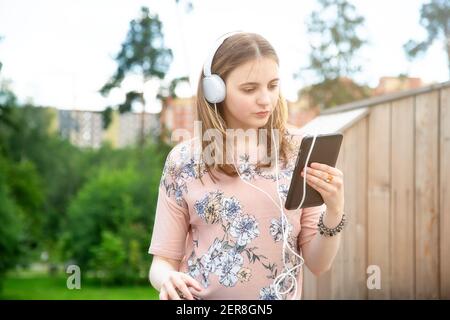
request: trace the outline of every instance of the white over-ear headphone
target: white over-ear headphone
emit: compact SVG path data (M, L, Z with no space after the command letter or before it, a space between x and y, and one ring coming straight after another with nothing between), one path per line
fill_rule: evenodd
M213 49L207 58L203 67L203 71L204 77L202 81L203 90L205 99L209 102L214 104L224 101L226 94L226 88L224 80L220 76L216 74L211 74L211 68L214 57L218 49L225 40L235 34L242 33L242 31L235 31L227 34L219 38Z

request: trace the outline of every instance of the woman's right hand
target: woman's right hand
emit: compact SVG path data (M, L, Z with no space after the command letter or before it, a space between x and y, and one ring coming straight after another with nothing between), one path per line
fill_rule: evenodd
M160 300L182 300L180 299L194 300L194 297L188 287L192 287L196 291L201 292L202 288L198 281L183 272L171 271L161 286L160 293Z

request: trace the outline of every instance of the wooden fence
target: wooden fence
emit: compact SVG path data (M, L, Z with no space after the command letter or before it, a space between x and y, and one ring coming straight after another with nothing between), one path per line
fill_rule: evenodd
M337 165L344 173L345 193L345 207L349 221L343 235L341 246L331 270L316 279L305 267L303 299L450 299L450 82L387 96L374 98L336 108L321 114L330 114L369 106L368 113L343 131L344 139ZM381 289L369 288L367 282L371 282L377 274L380 270Z

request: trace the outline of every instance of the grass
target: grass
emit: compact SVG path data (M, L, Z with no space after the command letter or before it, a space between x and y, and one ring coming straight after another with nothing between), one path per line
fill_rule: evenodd
M60 276L51 277L47 275L38 275L26 276L10 275L4 281L2 290L0 293L0 299L35 300L129 300L157 300L159 295L157 291L149 285L147 286L133 286L107 287L97 286L88 282L84 284L81 278L81 289L77 289L69 290L66 284L67 278Z

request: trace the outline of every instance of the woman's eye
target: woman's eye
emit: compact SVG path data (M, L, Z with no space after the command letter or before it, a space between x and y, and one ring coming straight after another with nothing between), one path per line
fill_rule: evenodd
M250 93L254 91L256 89L254 88L244 88L243 91L247 93ZM273 84L269 86L269 89L273 90L277 88L278 86L278 84Z

